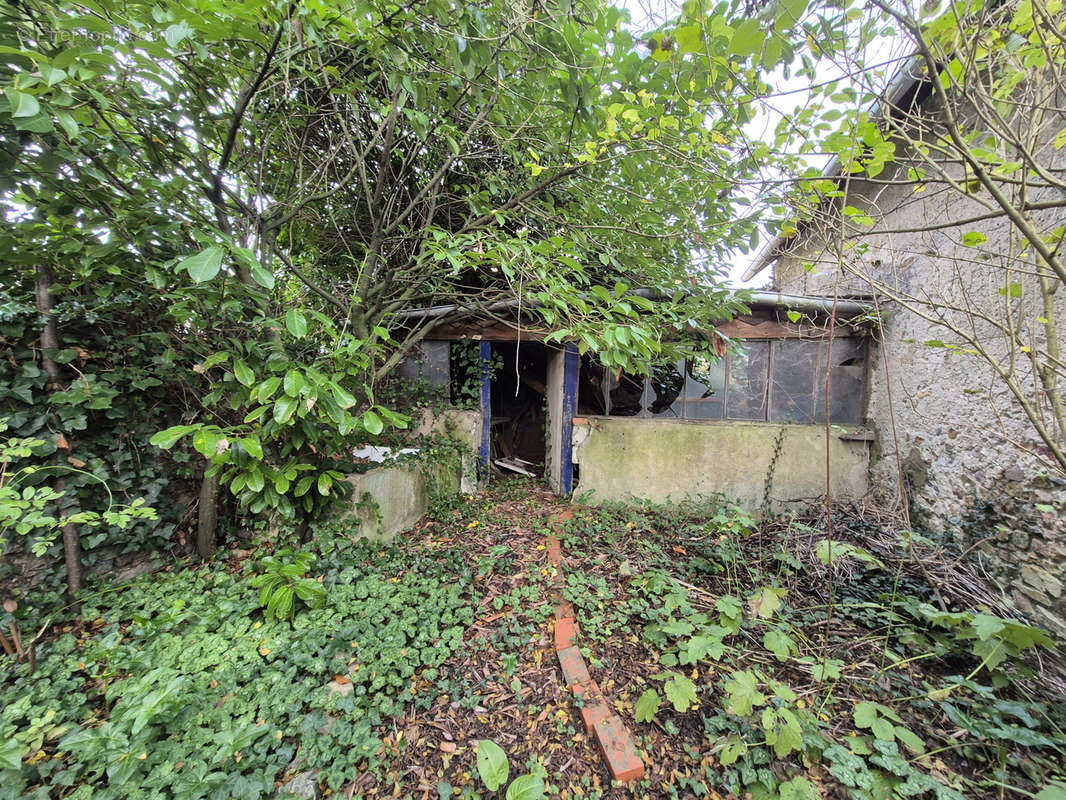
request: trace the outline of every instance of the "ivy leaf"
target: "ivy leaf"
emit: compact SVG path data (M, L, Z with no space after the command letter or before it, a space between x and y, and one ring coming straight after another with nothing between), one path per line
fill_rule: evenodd
M635 706L635 717L638 722L651 722L660 709L662 701L658 693L653 689L647 689L638 700Z
M672 703L676 711L680 713L686 712L698 699L695 683L686 676L671 672L671 677L664 685L664 691L668 700Z
M0 741L0 770L21 770L22 748L18 741L12 737Z
M495 792L506 782L509 772L509 766L506 754L496 743L490 740L480 740L477 744L477 770L482 780L489 791Z
M542 778L531 774L527 774L517 777L509 786L506 793L505 800L542 800L545 795L545 786Z
M286 314L285 320L285 324L290 333L297 338L301 338L307 333L307 321L305 316L299 311L295 309L289 309Z
M977 231L971 231L963 235L962 240L962 244L967 247L976 247L987 242L987 237L984 233Z
M210 281L219 273L224 253L221 248L214 246L205 249L200 252L181 261L177 266L178 270L186 270L194 282L199 283Z

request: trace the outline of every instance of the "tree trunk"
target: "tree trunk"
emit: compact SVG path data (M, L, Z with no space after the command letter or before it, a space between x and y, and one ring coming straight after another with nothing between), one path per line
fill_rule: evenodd
M59 348L58 330L54 312L54 300L52 293L53 276L50 268L46 265L39 265L37 270L36 293L36 305L43 322L40 338L41 356L42 367L49 377L53 389L63 389L62 375L59 366L49 354ZM67 595L71 603L75 602L76 593L84 586L84 575L79 527L75 524L65 524L62 529L62 537L65 561L67 569ZM65 481L58 479L55 485L56 491L61 493L65 492Z
M48 353L59 349L59 340L56 320L53 311L54 299L51 293L53 278L49 266L39 266L37 270L36 295L36 307L43 320L43 325L40 336L41 356L42 367L55 387L60 389L62 378L59 367Z
M71 603L76 603L76 593L83 588L84 578L79 526L75 524L67 524L62 527L62 536L65 561L67 569L67 597Z
M82 553L79 526L75 524L65 524L62 528L62 538L65 562L67 570L67 597L73 605L76 600L76 593L84 587L84 570L82 562ZM60 493L65 493L66 489L65 481L61 478L55 482L55 490Z
M217 545L216 540L218 512L219 477L217 473L211 476L206 475L210 465L210 461L205 468L205 474L202 480L199 502L198 525L196 544L196 550L201 559L206 560L214 554Z

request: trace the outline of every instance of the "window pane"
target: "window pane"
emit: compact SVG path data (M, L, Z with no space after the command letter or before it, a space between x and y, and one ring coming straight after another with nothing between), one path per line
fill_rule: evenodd
M834 340L831 354L833 367L830 378L830 418L832 422L846 424L861 424L863 420L866 372L866 339L858 337L847 337ZM824 421L824 385L819 393L819 401L816 413Z
M770 421L816 424L825 421L825 365L829 347L826 339L813 340L781 340L772 342L773 355ZM830 377L831 409L831 423L861 423L864 400L865 368L865 340L857 337L834 338L832 350L833 369Z
M767 341L750 340L744 344L739 352L731 354L729 358L727 400L727 419L766 420L766 396L769 346Z
M810 423L816 422L816 402L824 393L824 370L825 342L820 340L786 339L772 342L773 355L770 420L781 422Z
M408 382L415 383L423 380L430 386L447 388L449 384L450 362L450 341L421 341L397 367L397 373Z
M686 363L686 381L684 397L684 417L690 419L723 419L724 413L726 361L722 359L712 361L706 358L695 358Z
M683 362L676 364L664 364L653 368L648 381L648 389L644 399L645 404L644 415L651 416L682 417L682 414L685 380L682 370Z

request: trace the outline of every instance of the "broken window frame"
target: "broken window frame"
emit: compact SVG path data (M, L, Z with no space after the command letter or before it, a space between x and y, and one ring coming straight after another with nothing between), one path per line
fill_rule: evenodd
M765 363L761 370L761 416L732 416L740 406L737 397L732 399L735 361L730 355L722 356L721 416L694 416L688 411L695 401L690 398L690 381L706 387L689 370L690 361L678 361L675 367L685 379L681 392L666 411L656 414L649 413L648 408L657 396L652 386L652 376L627 376L631 380L643 380L639 409L635 414L612 414L611 392L624 378L615 379L615 371L605 367L601 388L604 416L646 419L679 419L702 422L768 422L784 424L824 424L825 404L825 358L829 351L826 338L800 338L756 339L743 339L743 345L766 347ZM797 420L776 418L774 388L783 389L775 379L775 356L780 357L779 347L793 347L796 342L812 343L812 357L810 413ZM847 346L849 352L860 353L862 374L857 383L853 377L851 384L857 386L860 396L853 402L837 402L832 387L841 385L842 381L830 382L830 409L840 408L854 413L850 414L835 413L829 418L832 424L862 425L868 390L868 340L864 337L837 337L834 341L834 353ZM850 366L842 363L833 367L834 371Z

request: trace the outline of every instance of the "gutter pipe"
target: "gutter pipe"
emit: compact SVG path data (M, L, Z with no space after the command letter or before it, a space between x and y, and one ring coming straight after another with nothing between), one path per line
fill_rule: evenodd
M809 312L832 313L834 306L833 298L812 297L769 291L751 291L749 295L751 305L784 307L798 311ZM411 310L398 313L393 317L399 321L436 319L458 312L475 313L479 311L495 312L517 309L521 303L517 300L503 300L484 306L451 304ZM859 315L873 311L873 305L860 299L846 298L838 298L835 305L837 314L848 316ZM669 295L653 289L639 288L628 292L653 300L661 300ZM529 301L523 301L521 305L530 307Z

